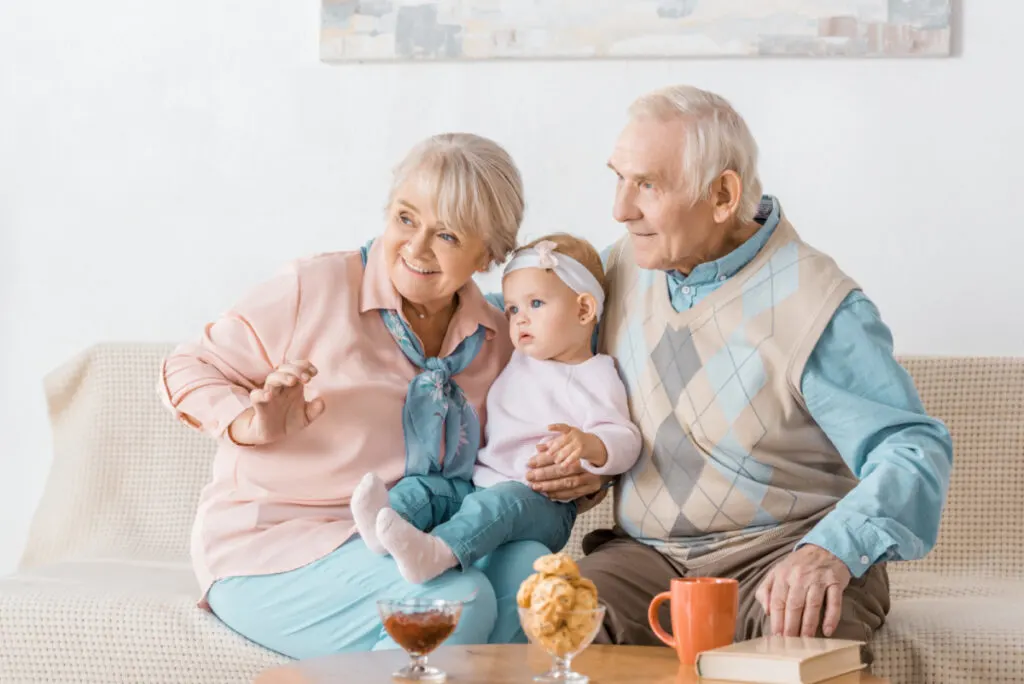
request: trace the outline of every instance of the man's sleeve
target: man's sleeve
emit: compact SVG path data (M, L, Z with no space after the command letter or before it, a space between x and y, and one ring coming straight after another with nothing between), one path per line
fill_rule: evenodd
M953 453L951 437L945 425L925 412L911 377L894 357L891 331L882 321L876 306L860 291L854 291L844 300L816 345L801 378L802 394L812 417L824 431L860 482L796 547L809 543L826 549L845 562L855 577L860 577L874 563L886 560L909 560L923 557L935 544L948 488Z

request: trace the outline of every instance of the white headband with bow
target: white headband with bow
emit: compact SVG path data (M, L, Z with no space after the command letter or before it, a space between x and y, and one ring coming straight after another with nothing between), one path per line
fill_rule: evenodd
M565 254L554 252L558 245L552 241L544 240L529 248L518 251L505 268L503 274L505 276L514 271L526 268L540 268L553 271L568 287L579 294L588 293L595 297L597 309L597 320L600 320L603 310L605 297L603 289L593 274L580 262Z

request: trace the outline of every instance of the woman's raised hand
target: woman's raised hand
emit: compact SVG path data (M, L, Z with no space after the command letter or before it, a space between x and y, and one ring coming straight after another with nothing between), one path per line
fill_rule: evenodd
M323 413L325 406L323 399L315 398L311 401L306 400L304 387L317 373L317 369L307 361L284 362L267 376L263 387L249 392L252 406L237 418L229 428L229 436L234 442L244 445L262 445L271 443L306 427Z

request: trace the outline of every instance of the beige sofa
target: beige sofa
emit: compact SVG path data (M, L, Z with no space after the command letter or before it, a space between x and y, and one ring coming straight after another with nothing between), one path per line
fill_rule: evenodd
M19 572L0 581L0 682L242 682L283 658L246 642L195 606L197 587L186 560L193 505L210 467L212 442L178 424L160 405L154 390L158 361L169 347L152 344L105 344L91 348L45 378L56 451L53 466ZM876 672L896 682L1024 682L1024 359L912 359L905 360L930 410L948 422L957 445L953 481L938 548L924 561L891 565L894 603L887 623L875 638ZM579 554L579 537L590 528L611 523L608 501L580 519L569 548Z

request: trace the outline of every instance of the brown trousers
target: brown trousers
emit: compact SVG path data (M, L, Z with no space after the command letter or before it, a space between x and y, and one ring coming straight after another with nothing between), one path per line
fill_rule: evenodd
M770 630L770 621L755 598L756 589L769 570L792 551L799 538L781 538L755 548L734 553L725 558L702 565L699 569L689 570L650 547L618 531L598 530L587 535L582 543L586 555L579 563L581 574L593 581L606 608L605 622L594 643L642 645L663 645L648 626L648 606L657 594L668 590L672 578L687 576L733 577L739 581L739 608L735 638L739 641L761 636ZM890 608L888 575L883 564L873 565L861 578L854 578L844 592L840 623L832 637L869 642L872 633L882 625ZM671 633L668 602L661 605L660 615L662 626ZM869 648L863 648L864 663L870 663L873 658Z

